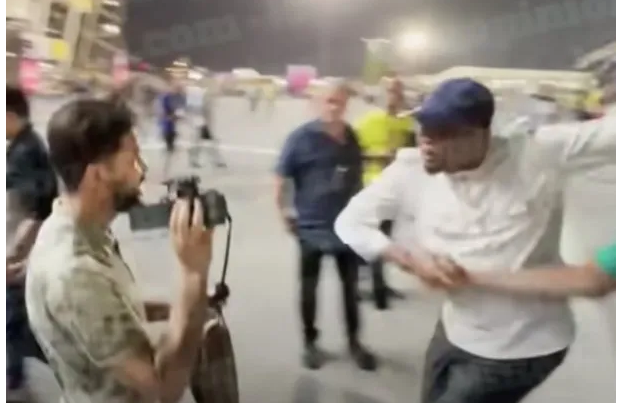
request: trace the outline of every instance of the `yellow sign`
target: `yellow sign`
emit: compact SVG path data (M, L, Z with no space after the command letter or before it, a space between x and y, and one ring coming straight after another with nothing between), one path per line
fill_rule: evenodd
M61 61L65 61L69 60L70 56L70 51L67 42L61 39L50 39L50 55L53 60Z
M71 7L76 9L81 12L86 13L92 12L93 10L93 1L91 0L70 0L69 2Z

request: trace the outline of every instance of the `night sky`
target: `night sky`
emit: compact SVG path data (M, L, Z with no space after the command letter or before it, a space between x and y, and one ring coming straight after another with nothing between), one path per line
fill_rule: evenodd
M531 68L568 68L578 56L615 39L615 0L318 0L128 0L128 15L125 32L131 54L142 57L157 65L166 65L179 56L188 55L194 63L222 72L237 67L251 67L268 74L284 74L286 64L310 64L318 66L322 75L358 75L362 72L365 52L361 37L395 37L408 27L421 28L430 39L429 48L405 61L402 68L415 72L435 72L454 65Z

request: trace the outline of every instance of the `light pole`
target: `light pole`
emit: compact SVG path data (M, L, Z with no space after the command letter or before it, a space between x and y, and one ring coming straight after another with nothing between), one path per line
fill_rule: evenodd
M403 32L394 39L382 38L360 38L366 47L365 79L373 79L377 80L381 77L374 77L372 76L387 74L390 70L395 69L400 65L417 59L420 54L428 48L429 42L427 37L422 31L412 30Z
M392 51L393 44L391 40L384 38L361 38L361 40L365 45L365 50L366 54L365 58L363 76L364 81L370 84L376 84L378 80L386 74L392 67Z

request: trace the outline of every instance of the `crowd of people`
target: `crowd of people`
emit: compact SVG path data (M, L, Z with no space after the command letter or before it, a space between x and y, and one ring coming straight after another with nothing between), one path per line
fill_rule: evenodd
M575 295L598 296L615 290L615 242L598 251L586 264L567 268L557 263L557 251L546 247L543 242L560 199L565 178L615 163L615 92L606 91L604 114L600 118L556 124L539 122L517 136L501 136L491 129L496 110L495 97L487 87L469 78L451 79L438 86L417 109L405 111L404 84L396 78L384 83L383 105L350 125L343 117L352 93L345 81L329 81L315 99L318 116L295 129L288 137L276 162L274 200L286 231L297 240L303 365L318 370L325 363L316 322L317 289L323 256L334 258L342 287L346 341L355 364L364 371L376 371L379 361L361 339L360 300L366 298L358 278L362 270L371 272L372 298L377 308L384 311L403 296L386 282L384 264L390 263L446 295L441 317L427 350L421 403L458 403L519 402L563 363L574 337L574 323L566 297ZM170 218L171 243L179 262L180 285L172 304L143 300L131 268L126 264L109 226L116 216L138 204L146 169L134 131L135 116L119 98L73 100L51 116L46 133L47 147L30 125L28 99L20 89L7 86L7 394L8 401L27 401L22 358L36 356L51 367L66 402L178 402L188 382L206 319L206 287L212 255L212 229L205 227L199 200L176 200ZM178 83L161 98L160 129L169 161L174 150L187 102ZM202 119L198 125L198 138L210 141L212 114L209 95L195 105ZM415 241L409 248L393 240L392 229L405 218ZM169 321L160 344L152 344L146 330L148 321ZM212 156L217 166L226 165L218 153ZM288 199L288 184L293 183L294 199ZM197 155L191 155L191 163L198 164Z

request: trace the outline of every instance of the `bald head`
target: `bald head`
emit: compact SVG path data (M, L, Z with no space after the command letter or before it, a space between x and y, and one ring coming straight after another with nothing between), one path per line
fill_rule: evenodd
M328 95L337 94L346 95L348 98L351 94L351 88L349 84L346 80L342 79L332 79L330 80L326 80L320 87L318 94L320 97L324 97Z
M351 93L351 89L348 83L344 80L327 80L321 87L317 97L321 118L324 122L333 123L338 122L343 120L344 115Z

